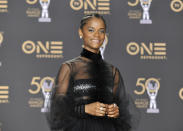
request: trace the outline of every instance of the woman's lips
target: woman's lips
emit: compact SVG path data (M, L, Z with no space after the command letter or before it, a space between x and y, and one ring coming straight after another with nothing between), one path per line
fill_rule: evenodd
M92 39L92 42L96 43L100 43L100 40L96 39Z

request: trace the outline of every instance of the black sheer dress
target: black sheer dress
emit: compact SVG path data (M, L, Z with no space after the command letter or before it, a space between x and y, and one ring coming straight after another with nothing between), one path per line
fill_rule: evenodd
M129 109L129 99L126 93L123 81L121 76L119 70L112 65L108 64L102 59L100 54L96 54L89 51L84 48L80 56L73 59L69 61L64 62L61 66L55 82L55 87L52 93L50 113L49 112L48 118L51 130L54 131L128 131L132 128L131 121L131 115ZM117 118L110 118L106 116L102 117L94 116L85 113L85 104L93 103L97 101L106 104L110 104L115 103L119 106L120 116Z

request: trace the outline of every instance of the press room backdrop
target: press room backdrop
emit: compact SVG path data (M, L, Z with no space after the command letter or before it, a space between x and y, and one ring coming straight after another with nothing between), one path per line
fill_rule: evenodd
M79 39L78 31L80 19L86 14L91 13L98 13L104 16L107 22L106 48L104 54L105 60L119 68L122 75L128 92L132 95L135 104L141 113L141 121L139 127L136 131L183 131L183 73L183 25L183 0L103 0L0 0L0 131L49 131L48 125L44 113L46 110L44 102L49 96L50 84L55 78L61 64L65 61L73 58L79 56L82 49L82 40Z

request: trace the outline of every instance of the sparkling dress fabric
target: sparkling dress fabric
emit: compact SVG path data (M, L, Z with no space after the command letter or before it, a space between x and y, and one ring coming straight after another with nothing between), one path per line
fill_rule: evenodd
M104 61L101 57L100 53L98 54L93 53L85 49L83 49L80 56L68 61L64 62L61 66L56 79L52 94L50 111L47 117L50 125L51 131L130 131L133 126L133 117L130 110L135 107L130 107L131 102L125 90L124 84L122 78L118 69L112 65ZM85 113L84 108L85 104L93 103L98 101L106 104L110 104L115 103L118 105L120 114L118 118L110 118L106 116L101 117L89 115L90 114Z

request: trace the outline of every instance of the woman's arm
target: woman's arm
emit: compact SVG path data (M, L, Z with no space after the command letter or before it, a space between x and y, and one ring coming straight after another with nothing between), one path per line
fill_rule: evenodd
M131 129L131 116L129 110L129 98L128 96L125 88L123 79L118 69L116 68L115 67L114 80L114 86L113 90L114 100L118 107L119 113L117 118L118 124L118 126L121 128L119 129L124 128L124 130L128 130Z
M71 75L72 68L71 67L69 64L70 63L63 63L61 66L55 81L55 85L52 92L51 102L50 113L49 112L48 118L51 130L57 130L64 129L68 127L72 127L72 125L74 122L74 114L73 105L72 94L69 90Z
M138 109L136 107L132 98L127 92L125 88L124 82L122 77L118 69L116 67L115 69L114 82L114 86L113 91L115 99L115 102L119 108L119 115L117 119L117 126L121 129L127 131L131 129L134 129L138 127L140 120L140 113Z

